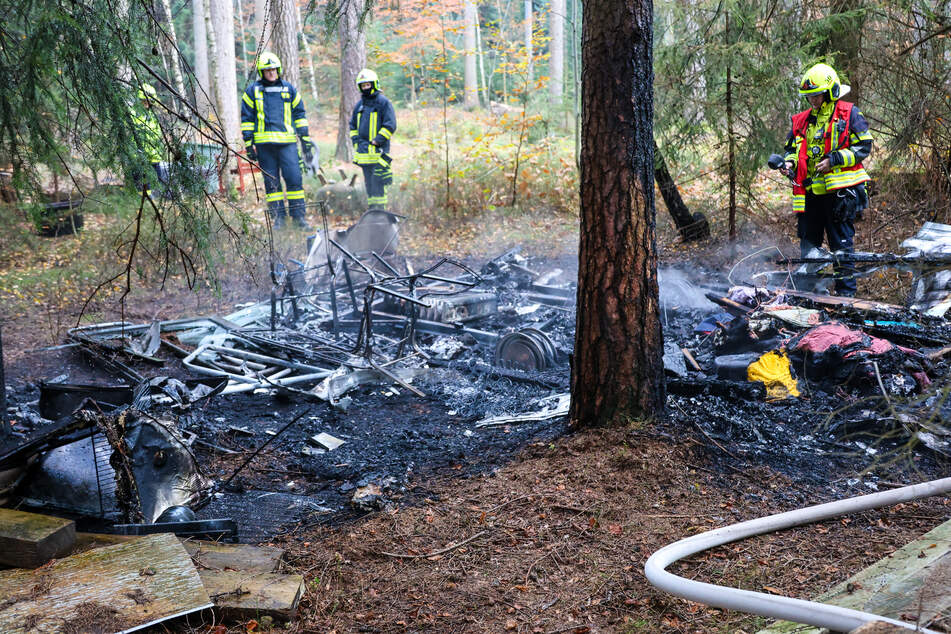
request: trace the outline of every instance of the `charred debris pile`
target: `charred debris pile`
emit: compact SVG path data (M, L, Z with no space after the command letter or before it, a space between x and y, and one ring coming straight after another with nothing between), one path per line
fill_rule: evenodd
M516 248L488 261L469 263L443 258L417 264L398 254L399 217L370 211L346 231L321 231L308 239L304 258L273 268L271 296L227 314L144 323L102 323L74 328L55 353L63 356L62 375L8 394L13 433L0 440L0 498L24 508L76 518L80 528L135 535L163 532L259 541L295 528L390 506L417 473L489 470L527 442L563 434L568 398L568 360L574 333L574 274L523 258Z
M751 283L701 287L686 282L684 275L673 276L675 284L661 284L665 323L665 367L668 373L668 412L671 418L702 433L716 458L729 467L763 463L815 484L827 484L831 468L857 473L868 467L896 463L942 466L951 452L951 404L948 399L951 330L945 316L951 305L951 226L926 222L917 235L902 242L906 254L832 253L816 250L806 258L777 260L782 269L750 273ZM914 273L907 306L827 294L842 266L857 277L873 275L886 267ZM867 474L861 485L875 489L877 478ZM849 485L859 484L859 478L847 478Z
M483 263L445 258L411 262L398 251L400 217L370 211L346 231L320 231L308 240L305 257L274 268L270 297L226 315L141 323L109 323L81 326L68 332L66 375L11 393L8 399L15 426L0 447L0 496L10 504L75 518L83 528L134 535L162 532L262 541L288 531L392 505L428 472L469 473L490 469L527 442L554 437L565 430L576 293L573 266L523 258L515 249ZM766 464L821 481L832 458L857 452L868 459L889 447L916 444L932 457L951 451L946 392L951 334L939 307L949 300L947 271L938 266L951 227L926 224L914 245L933 267L916 280L915 308L816 293L834 254L786 268L781 286L774 271L753 277L759 284L717 284L720 274L684 275L668 270L661 277L669 415L674 424L700 431L724 462ZM914 266L914 254L877 260L875 266Z

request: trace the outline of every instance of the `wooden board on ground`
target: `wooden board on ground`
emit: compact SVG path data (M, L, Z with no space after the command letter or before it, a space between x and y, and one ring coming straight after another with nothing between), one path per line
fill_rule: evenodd
M44 564L54 557L64 554L72 548L76 534L74 522L71 520L9 509L0 509L0 564L13 567L34 568Z
M283 556L285 550L274 547L264 546L255 546L244 544L227 544L190 539L183 540L183 544L199 571L210 570L235 570L266 573L276 572Z
M939 618L951 616L951 521L948 521L836 586L815 600L820 602L863 611L894 619L907 620L911 617L923 626ZM829 630L786 622L779 622L756 634L824 634Z
M892 314L906 310L904 307L897 305L865 299L824 295L815 293L786 289L782 289L782 293L789 296L797 297L811 301L816 304L833 307L846 307L861 311L866 311L887 314Z
M174 535L163 534L144 537L125 543L95 549L57 561L37 570L11 570L0 572L0 620L4 632L49 631L122 631L135 629L210 607L212 604L188 553Z
M214 570L200 570L199 573L206 590L225 620L243 620L267 615L282 620L290 620L295 617L298 604L303 591L303 579L302 575L257 572Z

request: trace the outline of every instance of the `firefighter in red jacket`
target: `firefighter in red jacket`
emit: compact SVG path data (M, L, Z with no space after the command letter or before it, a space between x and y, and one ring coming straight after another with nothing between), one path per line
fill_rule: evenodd
M785 147L786 168L794 175L793 200L802 258L812 249L821 246L825 235L831 251L847 255L853 252L854 221L869 204L865 186L869 177L862 164L871 151L872 141L868 124L858 107L841 99L850 91L850 86L841 84L835 70L830 65L819 63L808 69L800 82L799 93L807 99L811 107L793 116ZM835 290L837 295L851 297L855 295L854 269L844 264L835 267Z

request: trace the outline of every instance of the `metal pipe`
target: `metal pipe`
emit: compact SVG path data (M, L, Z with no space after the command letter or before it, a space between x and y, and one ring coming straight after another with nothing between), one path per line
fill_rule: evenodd
M888 491L845 499L769 516L731 525L690 537L664 547L652 555L645 564L645 575L652 585L673 595L712 606L822 627L835 631L851 631L871 622L882 621L913 631L934 633L917 625L843 607L703 583L676 576L665 570L674 562L715 547L754 536L850 514L951 492L951 478L944 478Z

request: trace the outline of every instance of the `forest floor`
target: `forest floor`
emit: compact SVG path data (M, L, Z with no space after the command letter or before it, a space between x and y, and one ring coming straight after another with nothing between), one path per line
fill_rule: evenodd
M286 627L291 632L693 632L753 633L765 620L684 601L654 590L643 576L647 556L676 539L727 524L829 500L861 490L849 482L864 467L841 458L825 470L804 474L749 460L724 464L723 451L685 416L619 428L572 431L562 424L553 437L532 440L512 457L481 471L449 469L413 483L413 492L387 510L277 538L271 542L287 549L288 568L304 574L306 585L299 619ZM675 568L685 576L715 583L810 599L951 517L948 499L933 499L773 534L714 550ZM452 231L435 223L408 229L402 237L403 251L412 256L462 255L489 258L518 243L529 253L557 259L577 249L577 219L563 216L501 216L454 223ZM61 311L45 300L6 305L3 330L8 382L39 379L29 349L61 341L62 330L78 315L83 299L77 292ZM224 312L237 302L260 299L268 289L266 282L248 283L245 274L224 277L221 292L192 291L170 284L163 290L141 288L126 300L123 318L135 321ZM742 243L726 241L722 224L714 224L715 237L701 245L683 245L662 218L659 233L662 263L727 270L744 256L776 242L775 227L779 222L791 237L795 229L790 218L744 219ZM885 251L916 230L921 214L907 214L897 226L885 213L871 215L859 229L861 249ZM901 279L883 278L863 283L860 294L893 300L901 291ZM882 469L894 484L936 476L946 465L931 465L924 475L905 464ZM99 305L95 316L101 321L118 317L117 309ZM260 624L241 623L229 628L237 633L260 628ZM6 259L3 275L24 264ZM779 409L774 420L758 421L766 426L785 422Z

